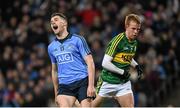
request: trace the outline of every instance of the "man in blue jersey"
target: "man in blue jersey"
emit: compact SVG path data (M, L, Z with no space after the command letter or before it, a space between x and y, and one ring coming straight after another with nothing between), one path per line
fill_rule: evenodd
M84 38L83 37L76 34L70 34L67 30L67 23L68 25L67 18L61 13L53 13L51 16L51 22L50 20L51 27L56 36L55 40L50 43L48 47L48 53L51 60L52 66L52 77L54 88L55 96L55 100L57 104L61 107L72 107L77 99L79 102L81 107L90 107L91 101L92 99L95 95L94 80L95 70L93 59L89 48Z

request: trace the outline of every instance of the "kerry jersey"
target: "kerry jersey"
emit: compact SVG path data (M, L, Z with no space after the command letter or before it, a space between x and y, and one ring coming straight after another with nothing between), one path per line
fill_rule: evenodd
M105 54L109 55L109 56L113 57L112 63L119 68L125 70L129 70L132 59L134 56L136 51L137 45L137 41L135 40L131 41L130 42L127 38L124 32L114 37L109 43L106 50ZM102 73L101 71L101 76L102 80L107 82L109 83L116 84L123 83L129 80L129 78L124 79L123 75L118 74L111 72L108 70L103 68Z

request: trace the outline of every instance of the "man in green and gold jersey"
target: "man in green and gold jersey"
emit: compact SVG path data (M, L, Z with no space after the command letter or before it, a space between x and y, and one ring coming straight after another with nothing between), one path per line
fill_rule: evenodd
M133 59L135 55L137 47L137 43L136 38L137 37L140 30L141 24L141 22L139 16L135 14L130 14L126 16L125 21L125 32L123 32L114 37L109 43L104 56L102 64L103 68L97 86L97 94L98 92L96 99L92 102L92 106L98 106L98 105L104 97L115 97L122 108L123 107L134 107L134 100L133 93L131 87L131 83L129 79L130 75L129 70L130 66L132 66L137 69L139 79L141 77L142 71L142 70L136 61Z

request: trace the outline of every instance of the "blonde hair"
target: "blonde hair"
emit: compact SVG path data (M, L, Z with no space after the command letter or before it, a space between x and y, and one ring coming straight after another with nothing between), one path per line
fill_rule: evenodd
M141 24L141 21L139 16L135 14L128 14L125 19L125 28L128 24L129 26L130 21L136 22L137 24Z

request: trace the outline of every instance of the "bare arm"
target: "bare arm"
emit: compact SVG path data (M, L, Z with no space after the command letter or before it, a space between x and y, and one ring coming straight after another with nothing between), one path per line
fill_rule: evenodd
M87 95L91 97L94 96L95 96L94 80L95 76L95 69L94 62L92 56L93 55L86 55L88 56L84 56L86 57L84 58L87 65L88 71L88 88Z
M57 68L56 64L52 64L52 74L51 72L52 76L52 79L54 88L55 98L55 100L57 96L58 84L57 72Z

